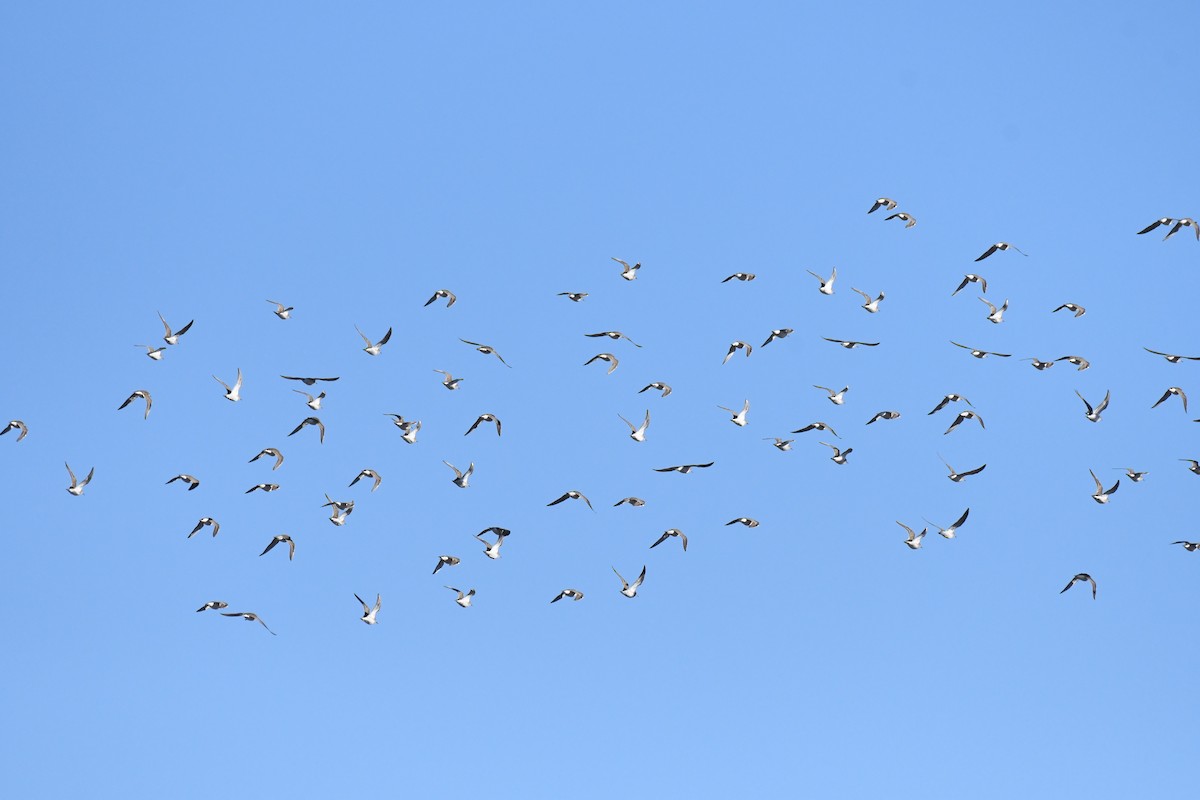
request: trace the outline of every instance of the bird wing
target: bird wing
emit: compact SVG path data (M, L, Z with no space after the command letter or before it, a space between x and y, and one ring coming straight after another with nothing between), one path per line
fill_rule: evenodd
M1089 402L1076 390L1076 393L1085 404L1088 414L1093 414L1093 408Z
M985 469L987 465L985 464L980 467L973 470L957 473L961 476L968 476L980 473Z
M621 581L623 585L623 588L627 589L629 586L628 582L626 581L614 567L612 567L614 572Z
M355 593L354 594L355 598L359 601L362 606L364 615L369 614L369 609L366 603Z
M1106 391L1106 395L1097 408L1097 413L1101 413L1108 407L1110 399L1111 391Z
M951 527L955 529L960 528L964 524L968 517L970 510L968 507L961 516L953 523Z
M566 493L557 499L547 504L547 507L556 505L564 501L570 497L569 493Z
M1103 493L1103 487L1101 483L1095 475L1093 471L1089 469L1089 472L1093 478L1096 486L1096 493L1099 494Z
M992 254L998 249L998 245L991 245L982 255L975 259L976 262L984 260Z

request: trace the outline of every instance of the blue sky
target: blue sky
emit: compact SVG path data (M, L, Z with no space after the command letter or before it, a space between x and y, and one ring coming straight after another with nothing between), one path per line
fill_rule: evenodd
M374 3L26 4L4 10L2 36L4 339L0 416L28 422L27 440L0 439L6 506L0 580L6 623L2 794L17 797L464 795L493 797L726 796L1050 797L1192 796L1180 749L1196 738L1196 555L1168 543L1200 537L1190 516L1199 480L1176 459L1200 457L1197 427L1175 402L1149 407L1172 384L1200 395L1200 363L1168 364L1140 348L1200 355L1186 300L1200 292L1195 236L1132 235L1158 216L1198 216L1194 140L1200 115L1181 81L1195 38L1181 18L1111 3L887 6L852 14L834 7L607 4L409 5ZM286 434L310 412L281 375L339 375L320 414L329 433ZM831 423L855 452L839 467L810 432L785 454L764 442L817 419ZM971 507L960 537L909 551L894 520L949 522ZM947 391L965 394L988 423L943 434L954 410L925 415ZM1003 325L988 324L975 287L948 297L966 271L986 275L992 301L1012 300ZM161 340L157 315L195 326L157 363L131 345ZM1151 471L1099 507L1087 469L1113 480L1122 465ZM194 608L216 599L261 615L278 634ZM1092 369L1034 371L1017 357L1087 356ZM863 212L882 194L919 219L915 229ZM495 524L514 531L492 562L472 533ZM323 493L358 502L345 528L327 523ZM63 461L97 476L80 499L67 495ZM354 596L384 595L378 627L362 626ZM404 445L386 412L423 420L417 445ZM1099 425L1088 423L1074 391L1113 402ZM1097 577L1100 599L1058 589L1081 570ZM257 554L277 532L296 539L297 558ZM505 435L461 433L484 411L502 418ZM455 488L441 460L477 466L469 490ZM243 369L243 401L228 404L210 375L229 380ZM637 599L622 598L612 566L630 577L649 570ZM362 354L356 324L373 338L396 331L378 359ZM149 420L119 402L141 387L156 398ZM990 465L961 485L947 481L938 453L960 469ZM888 294L877 316L865 313L851 287ZM384 475L379 492L345 485L365 466ZM690 549L649 545L668 527L686 531ZM623 422L652 414L646 443L630 442ZM749 400L749 425L737 429L718 408ZM247 459L269 445L286 453L280 471ZM651 468L711 459L716 467L684 476ZM221 536L185 536L205 514L222 522ZM473 608L459 609L444 584L478 589ZM1015 355L977 361L948 339ZM459 337L494 345L513 368L472 351ZM622 281L612 255L644 264L636 282ZM613 375L583 361L606 350L622 359ZM832 298L805 272L840 271ZM455 307L421 305L443 286L459 294ZM597 506L545 504L574 488ZM645 347L583 338L619 329ZM838 408L811 384L852 388ZM1002 239L1028 252L973 258ZM202 479L196 492L163 482L182 471ZM459 392L446 392L434 368L466 377ZM883 342L846 352L822 336ZM635 393L653 379L673 385L671 397ZM292 320L276 320L266 297L296 306ZM568 585L587 593L581 603L547 601ZM1089 309L1079 320L1049 310L1069 300ZM757 349L720 365L735 338ZM756 530L722 524L742 514L763 521ZM754 283L718 282L733 271L756 272ZM627 494L646 498L645 508L610 507ZM252 484L275 480L281 491L243 495ZM442 552L463 562L431 577ZM760 349L779 326L797 333ZM864 427L885 408L903 416Z

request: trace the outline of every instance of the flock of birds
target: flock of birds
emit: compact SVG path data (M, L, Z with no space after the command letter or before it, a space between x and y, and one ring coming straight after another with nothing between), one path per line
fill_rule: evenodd
M945 528L931 521L919 531L900 521L895 521L905 532L904 544L914 551L920 549L931 525L942 538L953 539L969 519L969 508ZM949 435L965 422L977 422L982 430L986 422L966 397L951 392L943 396L927 414L934 415L952 404L969 406L957 412L944 433ZM156 362L192 328L194 320L175 330L160 313L164 345L137 344ZM499 559L502 545L512 531L494 525L475 534L488 559ZM1165 241L1184 228L1190 228L1200 242L1200 226L1194 219L1162 217L1138 232L1139 236L1166 226ZM196 613L213 610L227 617L258 623L274 635L260 615L249 611L225 611L230 605L220 599L204 602ZM884 219L902 221L906 229L917 225L916 217L897 209L896 201L883 196L875 200L867 214L882 210L893 212ZM324 507L330 508L330 523L343 526L355 508L355 501L335 501L326 494ZM1064 360L1080 371L1089 369L1091 363L1082 356L1069 354L1046 361L1026 357L1036 370L1045 370ZM407 444L415 444L422 422L387 413ZM1110 391L1095 405L1077 391L1087 420L1097 424L1110 403ZM619 415L634 442L644 442L652 420L649 409L638 424ZM154 399L147 389L134 390L118 407L120 411L141 400L144 420L150 415ZM356 327L368 356L379 356L392 337L391 327L375 341ZM646 578L645 565L631 583L613 566L623 596L634 599ZM232 385L213 374L229 402L240 402L244 376L239 367ZM259 557L266 556L280 545L287 544L287 559L294 559L297 545L289 534L277 534L267 542ZM1089 471L1096 487L1092 497L1098 504L1107 504L1120 487L1120 478L1107 489L1093 471ZM66 492L81 497L96 473L93 466L81 481L67 462L70 483ZM377 594L373 605L354 594L362 609L361 622L376 625L383 598ZM875 294L851 287L864 301L861 308L871 314L879 313L886 296L882 291ZM982 295L978 299L987 306L986 321L1002 325L1009 303L1007 298L998 306ZM471 435L484 424L502 436L502 421L492 413L480 414L463 435ZM469 488L475 465L472 461L465 470L443 460L454 475L452 483L463 490ZM675 538L685 553L689 542L685 532L673 528L665 531L650 545L651 550ZM323 444L326 429L319 416L306 417L287 435L291 437L312 426ZM958 484L984 471L987 463L960 472L943 459L950 480ZM746 427L751 404L747 398L740 409L721 406L735 426ZM983 275L968 272L950 295L954 296L970 285L977 285L985 295L989 284ZM815 431L841 439L830 423L816 420L791 432L795 435ZM974 260L980 263L995 254L1011 250L1023 256L1028 255L1009 242L995 242ZM834 406L842 406L851 387L834 388L814 385ZM686 474L715 465L713 461L655 468L656 472ZM617 370L621 362L613 352L600 352L583 363L585 367L598 361L607 364L607 375ZM251 463L263 458L273 459L272 471L280 469L285 459L280 449L268 446L251 458ZM854 448L818 441L833 451L830 460L839 466L847 464ZM838 274L835 267L827 278L809 270L817 280L820 295L833 295ZM1186 414L1189 399L1181 387L1167 387L1152 409L1177 396ZM15 442L22 442L31 431L24 421L14 418L0 432L0 436L16 431ZM383 478L370 468L361 470L349 485L371 480L370 492L380 489ZM1010 358L1011 354L986 351L950 340L950 345L967 350L973 358ZM581 501L594 511L590 498L572 489L546 504L551 507L570 501ZM512 368L492 345L461 339L464 344ZM601 331L584 335L643 347L621 331ZM1075 574L1060 592L1065 593L1080 581L1090 585L1093 600L1097 595L1097 582L1089 573ZM749 342L733 341L724 356L723 365L740 352L749 358L754 348ZM315 394L295 388L311 411L320 412L326 391ZM339 381L339 377L281 376L309 387ZM470 608L476 589L463 590L447 585L459 607ZM461 557L443 553L438 555L432 574L460 565ZM1142 348L1172 364L1200 360L1200 356L1189 356ZM208 527L215 538L220 530L220 522L208 516L200 518L187 539ZM634 282L642 265L612 258L621 267L620 278ZM444 299L446 309L454 305L458 297L448 289L437 289L424 306ZM190 492L201 486L199 478L183 472L170 478L166 483L182 482ZM553 596L550 604L565 599L581 601L585 592L568 586ZM443 370L433 370L443 376L442 385L451 392L459 389L463 379ZM824 338L829 342L847 349L877 346L881 343ZM638 391L656 391L663 399L672 393L672 386L655 380ZM1078 319L1087 313L1082 305L1066 301L1052 311L1066 311ZM774 329L759 347L765 347L794 333L792 328ZM902 415L893 409L876 412L865 424L898 419ZM279 320L289 320L294 307L269 299ZM244 493L277 491L281 486L270 481L253 485ZM1130 482L1141 483L1149 471L1122 467ZM724 524L755 528L761 523L751 517L738 517ZM620 499L613 506L644 507L646 500L633 496ZM756 274L737 271L720 281L754 281ZM796 440L766 437L780 451L789 451ZM558 292L574 304L585 301L588 292ZM1200 549L1200 542L1182 540L1171 542L1192 553ZM1200 476L1200 460L1187 458L1188 470Z

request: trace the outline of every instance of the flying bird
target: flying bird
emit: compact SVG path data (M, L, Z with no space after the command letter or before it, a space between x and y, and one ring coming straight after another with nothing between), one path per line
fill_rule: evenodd
M572 489L558 498L547 504L547 507L556 505L563 502L568 499L577 500L581 499L594 511L589 499L581 493Z
M609 363L610 365L606 373L606 374L610 374L619 366L619 361L616 356L610 353L602 353L594 356L584 363L584 366L589 365L597 360L601 360Z
M476 348L477 352L486 355L493 355L497 357L497 359L507 367L512 368L495 349L491 346L459 338L461 341Z
M212 528L212 536L215 538L219 532L220 528L220 524L214 519L210 517L202 517L186 538L190 538L195 534L200 531L203 527L208 526Z
M859 289L851 287L853 291L863 296L865 302L861 307L870 313L876 313L879 309L879 305L885 298L885 294L881 291L878 296L873 298L870 294Z
M442 555L438 557L438 561L432 574L435 574L444 567L452 567L458 565L462 559L449 555Z
M950 526L946 528L942 528L936 524L926 519L925 521L936 528L938 533L945 538L950 539L954 538L957 532L967 520L970 510L968 507L961 516Z
M1200 475L1200 462L1194 459L1178 459L1181 461L1188 462L1190 463L1188 470L1195 474Z
M848 385L838 392L835 392L830 388L817 385L813 385L813 388L817 388L828 393L830 402L836 405L840 405L844 404L844 395L849 389Z
M1164 237L1164 242L1184 227L1191 227L1195 233L1198 241L1200 241L1200 225L1195 220L1188 218L1182 218L1175 221L1174 225L1171 229Z
M988 248L982 255L975 259L976 262L981 261L987 258L998 250L1005 251L1011 249L1019 253L1024 256L1028 256L1023 251L1011 244L1006 242L997 242Z
M1170 396L1175 395L1180 397L1185 413L1187 412L1187 396L1181 388L1176 386L1173 386L1168 388L1155 404L1151 407L1154 408L1168 399Z
M993 355L997 357L1007 358L1012 355L976 349L950 340L950 343L960 348L969 350L972 356L979 359L983 359L989 355Z
M642 570L637 580L631 584L626 581L617 570L613 566L613 571L621 581L622 585L621 594L629 598L635 597L638 589L644 581L647 567L643 566Z
M1070 355L1055 359L1055 361L1066 361L1077 367L1077 371L1082 371L1088 369L1090 366L1090 362L1084 358L1079 356Z
M294 307L285 307L285 305L276 301L271 300L265 301L272 304L273 304L277 307L273 313L282 320L287 320L290 316L290 312L294 310Z
M637 392L642 393L648 390L652 389L661 391L661 397L665 397L672 393L672 387L662 382L652 382Z
M951 296L955 296L960 291L970 283L980 283L982 290L986 295L988 291L986 279L982 276L977 274L965 274L963 279L956 289L952 292Z
M143 347L147 349L146 356L153 360L160 361L163 357L166 347L162 346L156 348L152 345L139 344L134 347Z
M402 440L409 444L414 444L418 434L422 427L422 423L419 419L407 423L401 427L402 431Z
M287 435L290 437L307 426L317 426L319 433L319 442L323 444L323 440L325 432L325 427L319 418L310 416L305 418L302 422L295 427L292 432Z
M317 411L321 409L321 401L326 397L326 393L322 391L316 397L302 390L292 390L296 393L299 393L303 395L307 398L306 405L312 410Z
M637 497L630 496L623 498L613 505L613 507L617 507L626 504L632 507L641 507L645 505L646 501Z
M500 549L505 538L512 532L503 528L493 526L482 531L474 536L485 545L485 555L490 559L494 560L500 558ZM496 538L494 542L489 542L482 537L489 532L495 534Z
M1092 497L1098 504L1106 504L1111 496L1119 489L1120 479L1109 489L1106 491L1099 480L1095 475L1093 471L1089 471L1095 483L1096 490Z
M880 419L887 420L893 420L900 417L901 413L896 411L887 410L876 413L866 424L869 425Z
M284 457L280 451L274 448L267 447L262 450L247 463L251 463L264 456L272 457L275 458L275 463L271 470L277 470L282 464L284 460Z
M730 345L727 353L722 362L723 366L738 350L745 350L746 357L749 357L753 349L751 345L742 341L733 341Z
M605 331L601 332L584 334L587 337L591 338L606 337L614 341L617 341L623 339L628 341L636 347L641 348L642 346L634 341L629 337L621 332L617 331Z
M1052 313L1056 313L1062 310L1067 310L1073 313L1075 318L1083 316L1086 312L1087 309L1074 303L1064 303L1053 310Z
M317 381L333 382L339 380L340 376L330 377L300 377L280 375L281 378L289 380L299 381L308 386L313 386Z
M236 382L232 388L214 375L212 377L225 388L225 398L233 402L240 401L240 392L243 382L243 377L240 368L238 368Z
M794 440L789 439L785 440L778 437L764 437L763 441L774 441L772 446L783 452L791 451Z
M832 444L824 442L818 442L821 444L834 450L834 455L830 458L835 464L842 465L847 464L847 457L853 450L853 448L849 448L842 450Z
M777 339L783 339L795 331L790 328L782 328L780 329L773 329L767 340L763 343L762 347L764 347Z
M365 341L367 346L363 348L363 351L372 356L376 356L380 354L382 347L389 341L392 334L392 328L390 327L381 339L377 343L373 343L356 325L355 330L358 332L361 338Z
M1095 423L1100 421L1102 412L1108 407L1110 396L1110 391L1106 391L1106 395L1099 405L1093 409L1092 405L1076 390L1076 394L1084 402L1086 409L1085 417L1090 421Z
M1113 468L1124 471L1128 478L1133 482L1142 482L1149 471L1140 471L1130 468Z
M637 272L642 266L640 262L636 263L632 266L623 260L615 257L611 257L612 260L622 266L623 270L620 276L628 281L636 280Z
M294 559L295 547L295 543L289 535L285 534L280 534L273 537L271 541L260 554L260 558L280 543L287 542L289 547L289 561Z
M1042 371L1053 366L1055 362L1051 361L1045 362L1041 361L1036 358L1023 358L1022 361L1030 361L1032 366L1037 370Z
M905 222L905 228L911 228L917 224L917 220L909 214L905 212L898 212L890 215L885 218L885 221L889 221L893 219L899 219Z
M738 517L724 524L726 526L730 526L734 524L740 524L746 527L751 528L757 527L761 524L757 520L746 517Z
M955 483L962 482L965 478L982 472L987 467L986 463L977 468L959 473L943 458L939 454L939 458L947 468L949 472L948 478Z
M870 214L882 207L886 210L890 211L896 208L898 202L886 197L879 197L873 204L867 213Z
M167 481L166 484L170 484L176 481L182 481L188 484L188 488L187 491L192 491L200 485L200 480L188 474L178 474Z
M726 407L718 406L719 409L724 410L732 415L731 422L737 426L744 427L747 423L747 416L750 405L748 398L744 403L742 410L738 412Z
M264 492L272 492L277 490L280 488L280 484L269 483L261 483L253 486L244 492L244 494L249 494L256 490L260 490Z
M476 594L476 590L473 588L465 593L455 587L445 586L444 588L450 589L452 591L456 592L458 596L455 601L460 607L467 608L471 606L471 599Z
M19 442L27 436L28 432L28 427L22 420L12 420L0 431L0 435L6 434L12 430L17 430L20 432L15 441Z
M807 432L811 430L816 430L827 431L832 434L837 438L841 438L831 426L824 422L819 421L811 423L791 432L797 434Z
M1096 598L1097 588L1096 582L1088 573L1078 573L1070 581L1060 592L1060 594L1065 592L1069 589L1077 582L1085 581L1091 584L1093 600Z
M1175 541L1170 544L1175 545L1182 545L1187 552L1194 552L1200 548L1200 542L1192 542L1190 541L1183 540L1179 541Z
M228 603L221 601L208 601L203 606L196 610L196 614L208 610L217 610L228 607Z
M900 525L908 534L904 543L911 549L915 550L920 549L924 537L927 533L927 528L923 529L918 535L912 528L896 520L896 524Z
M569 588L563 590L549 602L554 603L564 598L567 598L576 601L582 600L584 596L584 592L574 589Z
M737 272L725 278L720 283L725 283L735 279L739 281L753 281L757 276L753 273L749 273Z
M837 275L836 267L833 267L830 278L827 280L811 270L806 270L809 274L818 279L820 283L819 292L826 295L832 295L834 291L833 285Z
M962 423L965 419L976 419L984 430L986 427L981 417L975 411L966 410L959 413L944 433L944 435L949 433Z
M688 464L663 468L655 468L654 471L659 472L678 472L682 474L689 474L693 469L706 468L713 466L715 462L709 462L702 464Z
M837 344L847 349L853 349L859 346L873 347L879 345L879 342L872 343L857 341L849 341L830 338L826 337L822 337L826 341Z
M173 332L171 327L162 316L161 312L157 312L165 329L165 333L163 340L169 345L174 345L178 343L178 338L184 334L192 327L194 320L190 321L184 326L177 331Z
M433 371L437 372L445 376L442 384L449 390L458 390L460 382L465 378L455 378L448 372L443 370L435 369Z
M939 411L951 402L963 402L973 407L969 400L968 400L963 396L955 393L951 393L945 395L942 399L927 415L931 415Z
M446 308L453 306L457 299L454 293L446 289L439 289L434 293L424 305L426 307L428 306L440 298L443 299L447 299Z
M84 492L84 487L92 480L94 473L94 467L90 469L88 474L82 481L78 481L75 475L67 463L66 467L70 477L71 483L67 490L71 494L75 496L81 496Z
M680 539L684 553L687 549L687 537L683 532L678 529L669 529L662 534L650 547L651 550L663 542L672 537L677 537Z
M1003 322L1003 315L1009 306L1009 302L1007 298L1003 302L1002 306L998 308L983 297L977 298L989 307L989 313L986 318L990 322L997 324Z
M466 436L472 432L482 423L487 422L495 424L497 435L501 436L501 422L499 418L490 413L484 413L478 417L464 434Z
M363 614L359 619L370 626L378 623L376 618L381 606L381 595L377 593L377 598L373 608L369 608L367 604L355 593L354 596L361 603L363 610Z
M148 419L148 415L150 411L152 403L152 398L149 390L138 390L134 392L119 406L118 410L122 410L134 400L139 398L145 401L144 419Z
M362 469L349 485L352 486L364 478L373 479L374 482L371 491L373 492L377 490L381 484L382 480L381 476L375 471L372 469Z
M560 292L557 296L566 296L570 300L574 302L580 302L590 294L586 292Z
M221 612L222 616L231 617L239 617L244 620L253 622L256 621L260 623L267 631L273 635L277 635L270 629L263 620L253 613L247 612L237 612L233 613Z
M450 468L456 473L456 477L451 481L461 488L468 488L471 475L473 474L474 466L473 462L470 462L467 472L462 472L444 459L443 463Z
M1160 226L1171 226L1175 221L1174 219L1165 217L1157 220L1138 232L1137 235L1140 235L1148 233Z
M1150 353L1164 357L1169 363L1176 364L1183 360L1200 361L1200 357L1192 357L1179 355L1175 355L1153 350L1143 347L1143 349Z
M630 428L630 438L636 442L645 442L645 433L650 423L650 415L648 409L646 409L644 420L640 426L636 426L618 413L619 418Z

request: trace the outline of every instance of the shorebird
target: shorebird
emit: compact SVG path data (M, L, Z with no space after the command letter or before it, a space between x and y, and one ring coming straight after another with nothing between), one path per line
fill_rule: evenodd
M757 276L753 273L749 273L737 272L725 278L720 283L725 283L735 279L741 281L753 281Z
M989 322L996 324L1003 322L1003 314L1008 309L1009 303L1007 297L1003 302L1002 306L998 308L993 304L981 296L979 300L988 306L989 312L986 318Z
M457 557L449 555L442 555L438 557L438 561L432 574L435 574L444 567L452 567L458 565L461 561L461 559Z
M218 610L228 607L228 603L221 601L208 601L203 606L196 610L196 614L208 610Z
M650 423L650 415L647 408L643 422L640 426L636 426L618 413L619 418L630 428L630 438L636 442L645 442L645 433Z
M1089 471L1095 483L1096 490L1092 497L1098 504L1106 504L1111 496L1119 489L1120 479L1109 489L1106 491L1099 480L1095 475L1093 471Z
M240 368L238 368L236 382L232 388L214 375L212 377L225 388L225 398L233 402L240 401L240 392L243 382L243 377Z
M974 406L963 396L955 393L945 394L942 400L926 415L931 415L939 411L951 402L963 402L970 406Z
M979 283L984 293L988 291L986 278L977 274L965 274L963 279L956 289L952 292L951 296L955 296L960 291L970 283Z
M381 477L377 472L372 469L362 469L349 485L350 486L355 485L360 479L365 478L373 479L374 483L371 489L372 492L376 491L379 487L382 481Z
M623 498L616 503L615 503L613 507L617 507L626 504L632 507L641 507L645 505L646 501L637 497L630 496Z
M343 510L339 510L335 508L331 513L329 520L333 525L340 527L346 524L349 514L353 512L353 507Z
M1067 310L1073 313L1075 318L1083 316L1086 312L1087 309L1074 303L1064 303L1053 310L1052 313L1056 313L1062 310Z
M446 308L451 307L456 301L456 295L448 289L439 289L434 293L424 305L426 307L440 298L447 299Z
M566 598L576 601L582 600L584 596L584 592L574 589L569 588L563 590L549 602L553 603L557 602L565 597Z
M655 468L654 471L659 472L678 472L682 474L689 474L693 469L706 468L713 466L715 462L710 462L702 464L688 464L668 467L666 468Z
M443 370L435 369L433 371L437 372L445 376L442 384L449 390L458 390L460 382L465 378L455 378L448 372Z
M1200 357L1192 357L1179 355L1175 355L1153 350L1143 347L1143 349L1150 353L1164 357L1169 363L1176 364L1183 360L1200 361Z
M728 351L721 364L726 364L736 351L744 349L746 357L749 357L752 351L752 346L745 342L741 341L735 341L730 344Z
M636 263L632 266L623 260L612 256L611 259L623 267L621 277L628 281L632 281L636 279L637 275L636 273L642 266L640 262Z
M827 431L832 434L837 438L841 438L831 426L824 422L819 421L811 423L791 432L797 434L807 432L811 430L816 430Z
M340 376L330 377L304 377L288 376L280 375L281 378L289 380L299 381L308 386L312 386L319 381L332 382L339 380Z
M1099 405L1093 409L1092 405L1076 390L1076 394L1084 403L1087 410L1085 415L1088 420L1092 422L1096 422L1100 421L1102 412L1107 408L1110 398L1110 391L1106 391L1106 395Z
M143 347L147 349L146 355L153 360L159 361L163 358L163 354L166 350L166 346L155 347L152 345L139 344L134 347Z
M900 417L901 413L896 411L887 410L876 413L866 424L869 425L876 421L881 419L886 420L893 420Z
M176 481L183 481L189 485L187 491L192 491L200 485L200 480L188 474L178 474L167 481L166 484L168 485Z
M945 538L950 539L954 538L958 529L965 523L968 517L970 509L968 507L961 516L950 526L946 528L942 528L938 525L926 519L924 520L929 524L936 528L938 533Z
M896 208L898 202L886 197L879 197L873 204L867 213L870 214L882 207L886 210L890 211Z
M764 437L764 441L774 441L772 446L783 452L791 451L794 440L789 439L787 440L776 437Z
M144 419L148 419L148 415L152 404L152 398L148 390L136 390L119 406L118 410L122 410L127 406L135 399L139 398L145 401Z
M1168 388L1155 404L1151 407L1154 408L1168 399L1170 396L1175 395L1180 397L1185 413L1187 412L1187 396L1181 388L1176 386L1173 386Z
M407 422L401 427L402 431L402 440L409 444L416 444L417 435L421 429L423 423L419 420Z
M734 524L740 524L746 527L751 528L758 527L760 523L754 519L746 517L738 517L724 524L726 526L730 526Z
M1140 235L1148 233L1160 226L1171 226L1175 221L1174 219L1165 217L1157 220L1138 232L1137 235Z
M473 588L465 593L455 587L445 586L444 588L450 589L452 591L456 592L458 596L455 601L460 607L467 608L471 606L471 599L476 594L476 590Z
M202 517L186 538L190 538L195 534L200 531L203 527L208 526L212 528L212 536L215 538L220 529L220 524L214 519L210 517Z
M817 388L826 392L829 394L828 400L835 405L840 405L844 404L844 395L849 389L848 385L838 392L835 392L830 388L817 385L813 385L813 388Z
M909 214L905 212L898 212L890 215L885 218L885 221L889 221L893 219L899 219L905 222L905 228L911 228L917 224L917 220Z
M477 533L475 537L486 546L484 553L489 559L495 560L500 558L500 549L505 538L512 533L510 530L494 526ZM494 533L496 537L495 541L490 543L482 537L489 532Z
M987 258L998 250L1005 251L1011 249L1019 253L1024 256L1028 256L1023 251L1011 244L1006 242L997 242L989 247L982 255L975 259L976 262L981 261Z
M818 442L821 444L834 450L834 454L830 460L839 465L844 465L847 461L847 457L853 450L853 448L849 448L842 450L832 444L824 442Z
M334 501L326 492L325 495L327 502L320 507L331 507L339 511L352 511L356 501Z
M584 366L589 365L597 360L601 360L609 363L610 365L606 373L606 374L610 374L616 369L619 364L619 361L615 355L608 353L602 353L594 356L584 363Z
M507 367L512 368L492 346L466 340L460 338L460 341L476 348L477 352L486 355L493 355L502 363Z
M377 594L377 598L373 608L369 608L367 604L355 593L354 596L361 603L363 610L363 614L359 619L370 626L378 623L376 618L381 606L381 595Z
M1114 468L1125 472L1126 476L1133 482L1142 482L1149 471L1138 471L1132 468Z
M853 349L859 346L864 346L871 347L878 346L879 342L872 343L857 341L849 341L830 338L826 337L822 337L826 341L837 344L847 349Z
M575 490L572 490L565 493L558 498L547 504L547 507L556 505L563 502L568 499L578 500L581 499L594 511L589 499L581 493Z
M1053 366L1055 362L1051 361L1045 362L1041 361L1036 358L1023 358L1022 361L1031 361L1031 366L1040 371L1047 369Z
M244 494L249 494L256 490L260 490L267 493L275 491L280 488L280 484L268 483L261 483L253 486L244 492Z
M379 355L383 346L389 341L392 333L392 328L390 327L381 339L377 343L373 343L362 331L355 326L356 331L358 332L361 338L365 341L367 346L362 350L373 357Z
M1182 545L1187 552L1194 552L1200 548L1200 542L1195 542L1182 540L1180 541L1175 541L1170 544L1175 545Z
M275 458L275 463L271 470L277 470L282 464L284 460L284 457L280 451L274 448L267 447L262 450L247 463L251 463L264 456L272 457Z
M984 430L986 427L981 417L975 411L966 410L959 413L944 433L944 435L949 433L966 419L976 419Z
M673 528L665 531L650 547L651 550L663 542L672 537L677 537L681 540L683 551L686 552L687 548L687 537L682 531Z
M289 535L285 534L274 535L271 541L260 554L260 558L280 543L287 542L289 549L289 561L294 559L295 547L295 543Z
M1178 459L1181 461L1188 462L1190 463L1188 470L1195 474L1200 475L1200 462L1194 459Z
M489 412L478 416L464 435L464 437L475 430L481 423L488 422L495 424L497 435L501 436L501 422L499 418Z
M586 292L560 292L557 296L566 296L570 300L574 302L580 302L590 294Z
M818 279L820 283L819 292L826 295L832 295L834 291L833 285L837 275L836 267L833 267L830 278L827 280L811 270L806 270L809 274Z
M612 568L614 572L621 581L622 585L621 594L629 598L635 597L638 589L644 580L646 572L646 568L644 565L637 580L631 584L627 582L615 568Z
M990 355L998 357L1006 358L1012 355L995 352L976 349L950 340L950 343L960 348L969 350L971 355L976 358L982 359Z
M464 473L459 470L447 461L443 460L444 464L452 469L456 473L456 477L451 481L461 488L468 488L470 478L473 473L474 465L471 461L468 470Z
M250 612L237 612L231 613L225 612L221 612L222 616L231 617L239 617L244 620L253 622L256 621L260 623L267 631L273 635L277 634L269 628L264 621L255 614Z
M878 296L874 298L868 293L856 288L851 287L853 291L863 296L865 302L861 307L870 313L877 313L880 303L885 297L884 293L880 292Z
M271 300L265 301L272 304L273 304L277 307L273 313L282 320L287 320L290 316L290 312L294 310L294 307L285 307L285 305L276 301Z
M1191 227L1195 233L1198 241L1200 241L1200 225L1194 220L1190 218L1182 218L1175 221L1174 225L1171 229L1164 237L1164 242L1184 227Z
M321 401L326 397L326 393L322 391L316 397L302 390L292 390L296 393L299 393L303 395L307 398L306 405L312 410L317 411L321 409Z
M900 525L907 533L908 535L904 543L910 548L914 550L920 549L923 539L927 532L927 528L922 530L918 535L912 528L896 520L896 524Z
M310 416L305 418L300 424L298 424L288 436L292 436L307 426L317 426L319 431L319 442L323 444L323 440L325 432L325 427L319 418Z
M642 393L648 390L652 389L661 391L661 397L665 397L672 393L672 387L662 382L652 382L637 392Z
M1054 361L1061 361L1065 360L1077 367L1077 371L1082 371L1088 369L1090 366L1090 362L1082 357L1071 355L1058 358Z
M731 422L737 426L744 427L747 423L747 416L750 405L748 398L744 403L742 410L736 413L733 409L721 406L718 406L719 409L727 411L732 415Z
M584 334L586 337L591 338L606 337L614 341L617 341L623 339L628 341L636 347L641 348L642 346L634 341L629 337L621 332L617 331L605 331L601 332Z
M1060 592L1060 594L1065 592L1069 589L1077 582L1086 581L1091 584L1093 600L1096 598L1097 588L1096 582L1088 573L1078 573L1070 581Z
M768 344L777 339L783 339L795 331L790 328L782 328L780 329L773 329L768 339L764 341L762 347L764 347Z
M977 468L959 473L943 458L939 454L939 458L947 468L949 472L948 478L955 483L962 482L965 478L982 472L987 467L986 463Z
M81 496L84 491L84 487L92 480L94 473L94 466L89 472L87 476L82 481L78 481L75 475L67 463L66 467L70 477L71 484L66 490L71 494L75 496Z
M12 420L0 431L0 435L6 434L12 430L17 430L20 432L15 441L19 442L27 436L28 432L28 427L22 420Z
M173 332L171 327L162 316L161 312L157 312L165 329L165 333L163 340L169 345L174 345L178 343L178 338L184 334L192 327L194 320L191 321L177 331Z

